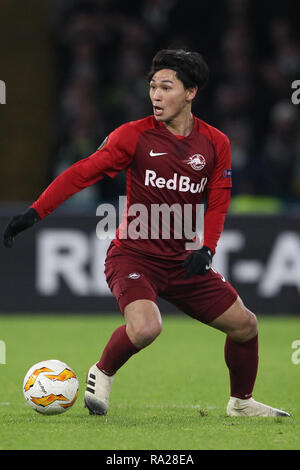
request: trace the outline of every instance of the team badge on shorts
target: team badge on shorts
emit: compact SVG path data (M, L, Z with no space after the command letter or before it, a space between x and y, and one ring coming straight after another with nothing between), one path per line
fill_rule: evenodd
M133 272L129 274L128 277L128 278L132 279L136 279L140 278L140 274L136 272Z
M192 156L185 160L183 161L185 162L193 168L193 169L198 171L203 169L206 164L206 161L203 155L199 154L196 154Z

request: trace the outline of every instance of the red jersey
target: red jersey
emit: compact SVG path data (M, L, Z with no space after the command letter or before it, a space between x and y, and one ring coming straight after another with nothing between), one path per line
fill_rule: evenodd
M122 125L111 133L100 148L92 155L77 162L55 179L52 183L32 206L39 214L42 219L75 193L107 176L114 177L122 170L126 170L126 186L127 204L113 244L120 247L152 256L184 258L186 254L186 242L192 238L186 239L184 225L188 219L192 219L189 229L195 230L196 213L206 194L208 203L204 223L204 245L209 246L214 253L223 226L230 199L228 190L231 186L231 160L229 139L221 131L194 117L194 128L187 137L173 135L162 123L157 122L153 115L149 117Z

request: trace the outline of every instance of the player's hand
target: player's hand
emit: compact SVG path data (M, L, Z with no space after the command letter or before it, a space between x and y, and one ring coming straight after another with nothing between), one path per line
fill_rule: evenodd
M184 279L188 279L195 274L199 274L203 275L207 273L211 269L212 263L212 259L213 255L211 250L208 247L204 246L200 249L195 251L187 256L183 263L185 268L186 268L187 272L184 277Z
M36 223L40 218L36 210L30 207L24 214L17 215L13 217L7 226L4 233L3 240L4 246L7 248L11 248L13 245L15 236L19 234L22 231L30 227Z

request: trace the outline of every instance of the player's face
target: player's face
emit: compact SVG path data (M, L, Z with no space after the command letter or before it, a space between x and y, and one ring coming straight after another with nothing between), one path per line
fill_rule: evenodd
M150 82L150 98L152 102L154 115L157 121L165 122L169 122L181 116L184 116L187 110L190 111L190 106L193 98L194 98L196 91L195 89L185 89L183 83L176 77L176 72L170 69L163 69L156 72L153 76Z

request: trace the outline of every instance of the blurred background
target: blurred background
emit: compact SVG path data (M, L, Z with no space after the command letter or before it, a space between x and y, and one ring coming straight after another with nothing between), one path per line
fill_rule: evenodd
M232 146L232 164L234 179L232 210L248 210L252 200L252 209L272 211L299 211L300 183L300 128L299 109L291 100L293 80L300 79L300 40L297 22L299 9L298 2L234 0L213 1L177 0L142 0L126 2L114 0L29 0L23 5L15 0L2 0L0 8L1 19L0 38L1 57L0 79L5 81L7 89L6 105L0 107L1 202L34 200L53 178L74 162L94 152L109 132L126 121L138 119L151 114L146 77L153 56L157 50L167 47L185 47L201 52L209 64L211 75L209 85L195 103L194 113L229 135ZM124 188L124 174L114 180L107 180L75 197L63 209L95 212L95 204L100 201L114 199Z
M4 218L35 200L52 179L73 163L94 152L109 132L126 121L139 119L151 113L146 77L153 55L161 48L182 47L200 51L209 65L211 77L207 87L194 103L194 114L225 132L231 140L233 180L231 214L262 214L282 216L275 223L284 228L291 217L296 238L296 258L300 260L299 233L300 221L300 107L292 103L292 82L300 79L300 63L299 2L292 1L240 0L211 1L207 0L131 0L127 2L115 0L28 0L22 3L15 0L0 0L0 79L6 83L6 104L0 106L0 210ZM57 214L94 216L97 205L104 201L115 203L120 194L125 194L124 173L113 180L106 179L76 195L57 210ZM288 299L292 293L296 306L300 287L290 282L292 291L286 293ZM251 266L252 278L257 280L258 273ZM300 275L300 261L292 273Z

